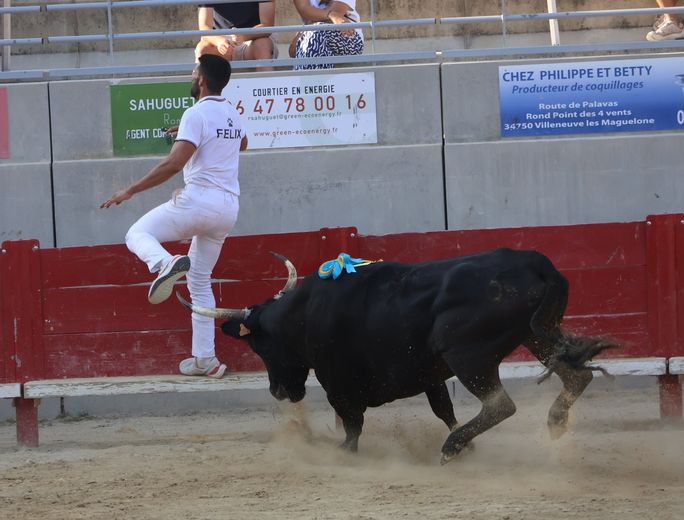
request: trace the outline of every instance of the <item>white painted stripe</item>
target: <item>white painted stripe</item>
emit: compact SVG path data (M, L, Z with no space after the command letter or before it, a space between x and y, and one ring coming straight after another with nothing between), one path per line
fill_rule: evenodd
M270 388L267 372L237 372L228 374L219 380L207 377L192 377L180 375L154 376L111 377L31 381L24 384L24 396L32 398L57 397L96 396L180 392L204 392L238 390L264 390ZM307 386L321 386L314 375L310 375L307 381Z
M18 383L11 383L9 384L0 384L0 398L10 398L21 397L21 385Z
M622 359L603 359L588 363L593 366L600 366L606 370L612 375L618 376L631 375L662 375L667 373L667 358L626 358ZM514 379L535 378L541 376L546 368L538 361L533 362L506 362L501 364L499 368L499 375L502 380L507 379ZM594 375L601 376L601 372L595 370ZM458 380L455 377L449 380Z
M643 375L652 376L663 375L667 373L667 358L631 358L599 360L593 364L600 366L608 371L612 375L630 375L639 376Z
M684 374L684 357L674 357L669 359L669 374Z

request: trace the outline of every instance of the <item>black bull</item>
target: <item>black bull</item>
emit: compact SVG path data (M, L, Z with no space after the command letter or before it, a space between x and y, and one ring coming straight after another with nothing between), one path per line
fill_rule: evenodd
M247 309L209 309L187 304L194 312L218 318L232 318L221 326L224 333L247 341L254 352L260 356L268 371L271 393L279 400L287 398L296 403L305 396L305 382L311 368L326 392L328 400L342 421L347 436L342 446L356 452L367 408L425 392L433 412L451 431L442 448L442 462L448 461L475 437L515 413L515 405L502 386L498 372L499 363L519 345L523 345L547 367L546 377L555 372L563 382L563 389L549 410L548 425L553 439L566 432L569 409L592 379L591 368L585 364L603 349L616 345L601 339L568 335L559 328L568 301L568 283L548 258L539 252L499 249L490 252L416 264L381 262L358 268L355 274L344 274L337 280L319 278L316 274L305 277L297 289L288 288L266 302ZM482 404L481 412L466 424L458 426L445 382L454 375ZM297 272L282 256L291 273L289 285L293 287Z

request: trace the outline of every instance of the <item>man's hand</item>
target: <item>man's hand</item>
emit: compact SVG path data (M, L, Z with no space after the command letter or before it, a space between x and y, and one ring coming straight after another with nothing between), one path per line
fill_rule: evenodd
M328 15L329 20L334 24L339 24L350 23L350 20L343 15L335 11L331 10ZM339 31L346 37L350 37L354 35L356 29L346 29Z
M235 41L232 36L228 36L221 39L223 40L216 46L221 55L225 57L228 61L232 60L233 50L237 45Z
M114 204L118 205L122 202L129 199L135 194L146 190L156 186L168 180L179 171L182 170L196 150L195 144L185 140L181 140L174 143L168 156L150 170L151 171L139 180L133 183L126 188L117 192L99 207L105 209Z
M109 208L112 204L118 205L122 202L131 198L133 195L128 189L121 190L117 192L105 202L101 204L100 208L103 209Z

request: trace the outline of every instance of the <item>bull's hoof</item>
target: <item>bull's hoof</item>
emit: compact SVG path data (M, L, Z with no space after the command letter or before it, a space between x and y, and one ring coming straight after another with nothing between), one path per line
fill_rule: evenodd
M550 436L552 440L557 440L567 431L568 419L568 415L567 410L557 410L554 405L549 412L547 424Z
M463 450L472 451L475 449L472 443L466 443L468 444L456 446L454 450L447 453L443 451L440 460L440 465L445 465L453 459L463 451Z
M548 426L550 436L552 440L557 440L564 435L567 430L567 423L557 424L553 424L549 423Z
M345 451L352 453L357 453L358 451L358 445L355 443L347 441L343 441L339 446L339 448Z
M440 460L440 465L444 465L451 461L457 454L457 453L448 454L444 453L442 453Z

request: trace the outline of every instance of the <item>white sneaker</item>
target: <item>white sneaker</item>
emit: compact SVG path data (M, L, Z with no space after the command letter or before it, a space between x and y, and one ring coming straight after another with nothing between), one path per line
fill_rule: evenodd
M673 39L684 38L684 28L678 23L668 19L660 24L655 30L651 31L646 35L646 39L653 42Z
M156 279L151 285L148 294L148 301L153 304L158 304L168 299L172 293L175 282L189 271L190 267L190 260L188 256L176 255L161 269Z
M179 366L181 374L189 376L206 376L219 379L222 378L227 368L226 365L221 363L216 357L210 358L200 358L193 357L182 360Z

